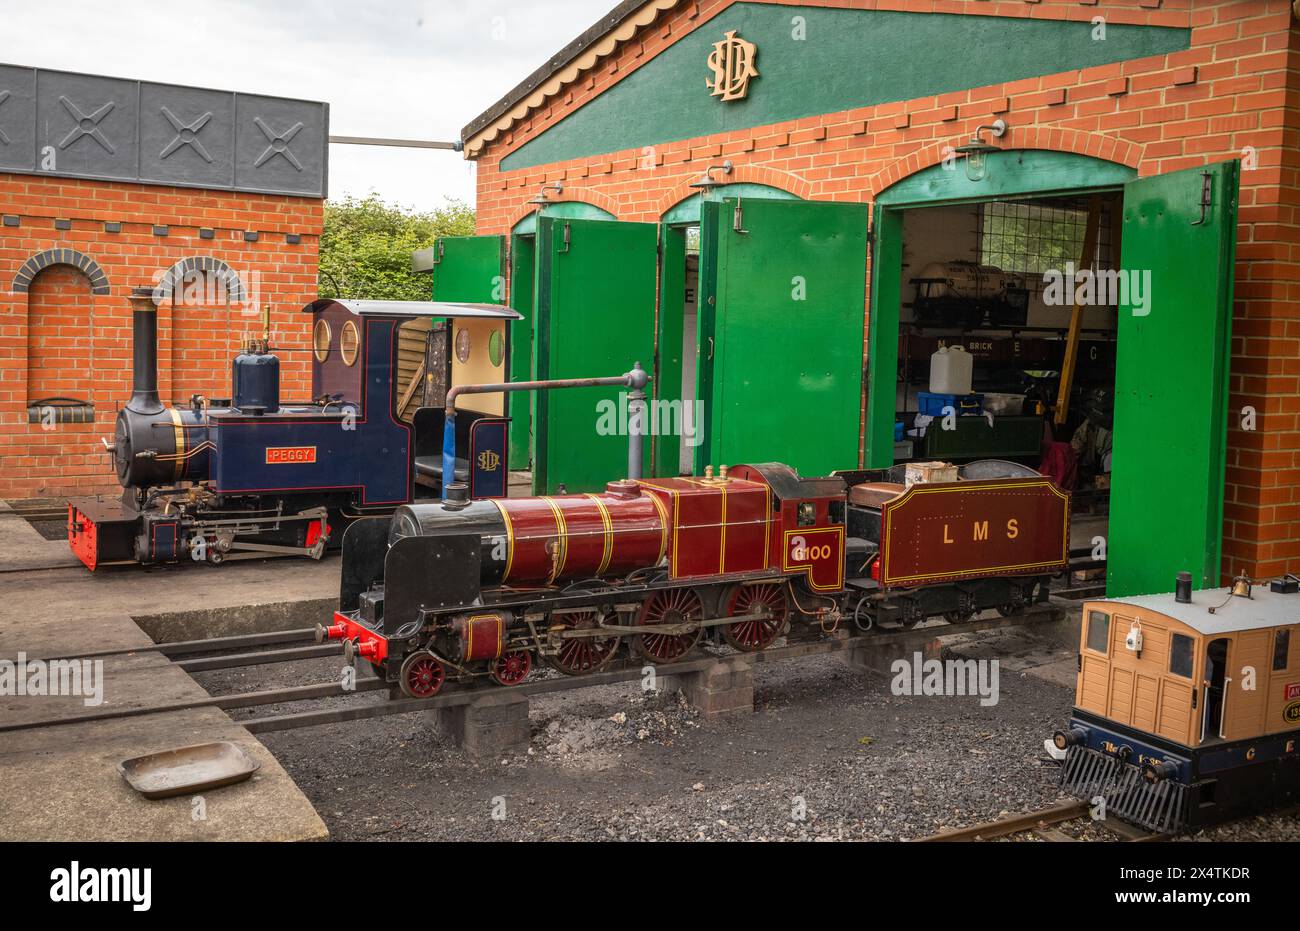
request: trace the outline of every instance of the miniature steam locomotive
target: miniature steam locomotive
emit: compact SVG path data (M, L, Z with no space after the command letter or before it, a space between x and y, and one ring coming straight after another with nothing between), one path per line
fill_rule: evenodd
M446 303L319 300L304 309L313 315L312 402L281 404L279 361L269 345L269 319L262 337L248 340L232 366L232 400L218 401L195 396L188 407L165 407L159 398L157 371L157 294L140 287L133 294L133 395L118 415L113 441L104 440L124 492L119 499L85 498L69 501L68 536L71 548L89 569L116 563L158 564L189 558L217 564L228 558L282 555L319 557L351 520L391 512L397 506L441 491L443 409L416 405L416 392L433 379L434 364L431 319L451 318L466 336L475 324L500 327L520 314L502 306ZM472 413L456 419L461 448L471 455L455 462L456 480L467 484L475 497L507 494L507 419L496 412ZM424 321L416 339L418 364L401 385L402 351L412 343L406 323ZM486 357L488 337L479 351Z
M390 521L358 520L344 536L341 602L331 625L318 627L318 640L343 640L345 655L367 659L388 682L412 697L432 697L448 678L488 677L505 686L522 683L539 659L570 675L600 671L626 646L635 661L673 663L708 635L742 651L762 651L783 635L790 640L819 638L849 619L859 628L911 625L936 614L960 622L989 607L1009 615L1047 597L1047 581L1068 565L1069 499L1050 480L1019 465L985 461L963 467L964 480L904 484L906 467L805 479L782 463L740 465L701 477L614 481L600 494L470 501L456 485L444 503L400 506Z
M1300 600L1295 578L1279 580L1265 589L1240 578L1232 588L1191 592L1191 573L1180 573L1175 593L1085 603L1075 708L1068 725L1045 744L1050 755L1062 764L1062 788L1111 815L1156 832L1174 833L1298 801L1300 794Z

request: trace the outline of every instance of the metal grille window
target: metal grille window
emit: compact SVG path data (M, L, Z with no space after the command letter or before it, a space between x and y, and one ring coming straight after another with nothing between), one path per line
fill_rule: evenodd
M991 202L980 206L978 218L979 227L980 263L1024 275L1030 291L1041 292L1044 286L1043 274L1050 270L1064 271L1068 262L1077 267L1082 253L1088 213L1086 206L1078 207L1078 201L1046 201L1029 203ZM1103 202L1094 268L1111 268L1110 206Z

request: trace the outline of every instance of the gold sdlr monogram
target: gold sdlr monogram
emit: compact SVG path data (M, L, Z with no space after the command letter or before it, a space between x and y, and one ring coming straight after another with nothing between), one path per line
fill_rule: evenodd
M706 79L706 85L714 96L719 96L723 102L742 99L746 96L749 80L760 75L755 67L756 45L737 37L734 30L726 33L724 39L715 43L707 61L708 66L715 73L712 81Z

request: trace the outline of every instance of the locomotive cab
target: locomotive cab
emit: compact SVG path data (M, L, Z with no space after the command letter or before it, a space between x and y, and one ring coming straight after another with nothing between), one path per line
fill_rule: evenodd
M1192 592L1189 573L1174 593L1084 603L1074 712L1065 728L1044 744L1051 756L1062 764L1062 788L1090 802L1104 797L1107 812L1155 831L1177 832L1294 801L1300 794L1300 597L1285 580L1267 587L1240 580L1230 588Z

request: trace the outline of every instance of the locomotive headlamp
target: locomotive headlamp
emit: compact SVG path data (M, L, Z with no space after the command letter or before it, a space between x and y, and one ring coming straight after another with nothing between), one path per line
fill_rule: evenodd
M707 199L711 191L723 186L723 182L718 181L712 176L712 172L719 171L728 176L733 170L733 162L727 159L721 165L709 166L701 177L689 186L700 191L702 199Z
M970 141L954 150L956 154L966 156L965 168L967 176L972 182L980 182L987 176L987 155L991 152L1001 151L998 147L982 140L981 133L987 130L996 138L1000 138L1006 133L1007 123L999 117L994 123L977 127Z

